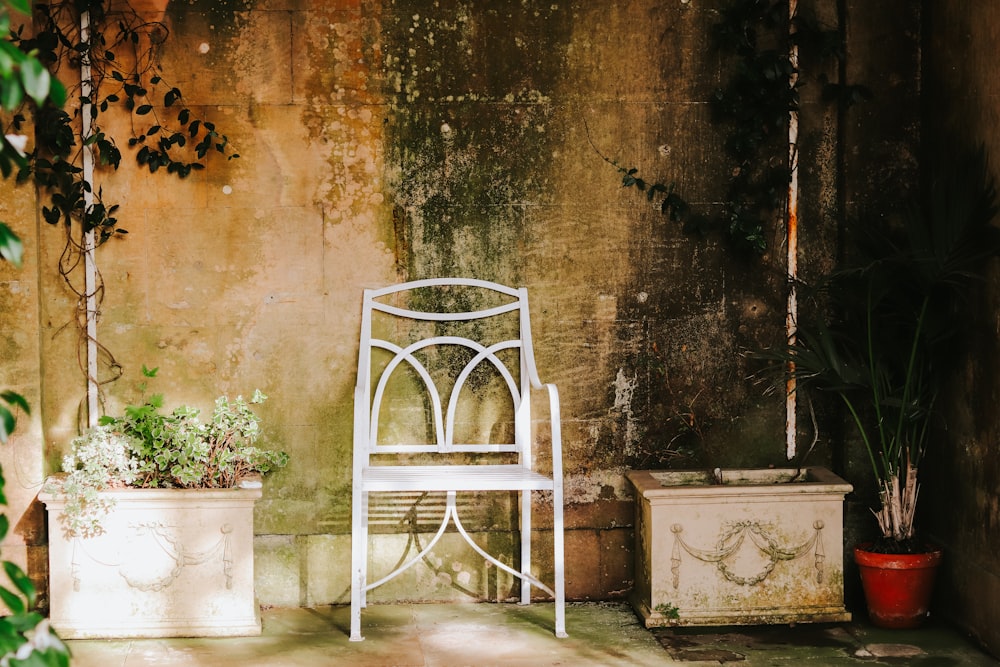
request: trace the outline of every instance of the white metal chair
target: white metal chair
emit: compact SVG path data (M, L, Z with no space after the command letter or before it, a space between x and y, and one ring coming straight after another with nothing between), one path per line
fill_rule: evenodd
M500 569L521 580L520 604L529 604L532 585L548 593L555 600L555 635L565 637L565 607L562 473L559 398L556 386L540 382L534 363L526 290L473 279L444 278L415 281L385 288L364 290L358 371L355 397L352 514L352 556L351 641L361 641L361 609L367 605L367 592L393 578L425 557L445 532L450 520L473 549ZM420 552L377 581L368 583L369 494L386 492L442 492L446 494L444 515L436 535ZM457 492L519 492L520 569L513 569L485 551L470 537L457 514ZM550 588L531 573L532 491L548 492L553 505L554 588ZM533 446L530 389L547 391L552 456L546 473L536 469L541 448ZM484 418L473 407L477 390L490 390L489 404L495 413L499 386L514 435L498 443L496 417ZM469 438L477 428L488 437Z

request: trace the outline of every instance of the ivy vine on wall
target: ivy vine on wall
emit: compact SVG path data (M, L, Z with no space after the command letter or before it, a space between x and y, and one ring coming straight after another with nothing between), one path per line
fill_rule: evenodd
M711 100L713 123L723 132L726 186L721 212L713 216L695 212L673 183L650 182L641 177L636 168L625 168L601 154L620 174L623 187L636 187L672 222L681 223L684 232L702 235L718 231L731 248L742 254L763 254L767 248L766 229L785 208L790 180L788 134L790 114L800 109L800 88L811 80L822 85L822 100L849 105L872 96L866 87L830 81L822 70L830 61L844 58L840 31L825 27L816 18L797 12L790 16L789 0L738 0L722 12L710 35L714 46L724 57L725 82L715 92ZM801 53L801 61L811 62L819 73L812 77L790 56L794 48Z
M786 0L732 0L719 14L708 36L721 61L722 80L709 99L712 125L718 132L723 155L722 172L712 182L725 183L717 205L693 205L674 182L647 180L636 167L627 168L605 155L590 141L595 151L618 172L623 188L635 188L669 223L679 225L683 233L699 237L718 236L734 257L752 258L764 255L775 229L789 214L789 195L798 146L792 123L800 115L803 86L817 86L816 102L838 105L838 114L872 94L863 86L844 84L844 36L840 30L827 27L813 14L813 4L802 3L803 11ZM655 463L654 456L697 456L711 460L705 433L713 421L704 407L696 406L700 391L692 397L677 397L665 381L668 377L651 366L646 375L657 382L649 407L663 431L653 434L656 445L650 448L649 459ZM657 356L654 342L649 355Z
M64 229L64 247L57 270L78 299L82 313L87 296L103 297L103 281L89 290L81 283L89 233L95 246L129 233L119 220L120 204L107 200L93 175L84 167L85 153L91 153L95 172L117 171L122 165L123 150L131 152L137 167L182 178L205 168L210 154L219 153L230 159L239 157L212 121L200 117L184 103L182 91L169 83L159 64L158 48L170 35L166 22L149 20L124 0L62 0L32 4L35 28L29 35L23 26L12 32L10 42L22 52L31 53L67 86L69 105L28 103L11 118L6 131L21 134L27 130L30 118L35 140L34 148L26 153L16 176L20 182L32 181L45 199L41 215L48 224ZM100 347L110 376L101 380L100 384L116 380L122 373L112 354ZM127 116L126 132L115 134L106 127L105 118L115 118L115 127L121 127L121 113ZM88 340L84 318L79 317L82 345Z

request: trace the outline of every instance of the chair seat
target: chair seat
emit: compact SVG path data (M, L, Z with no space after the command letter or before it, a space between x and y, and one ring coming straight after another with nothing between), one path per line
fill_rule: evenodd
M362 470L362 486L365 491L383 492L394 491L465 491L488 490L551 490L555 487L551 478L518 465L484 465L446 465L368 466Z

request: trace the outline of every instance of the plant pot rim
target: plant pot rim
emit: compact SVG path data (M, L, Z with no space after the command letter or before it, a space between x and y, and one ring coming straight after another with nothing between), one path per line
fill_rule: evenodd
M198 498L259 499L262 495L262 484L259 476L251 476L241 481L237 486L216 488L201 487L193 488L166 488L120 487L104 489L98 492L102 497L116 499L128 499L133 501L138 499L153 500L167 500L179 498ZM52 482L58 482L65 474L56 474L47 479L37 497L44 504L58 504L65 501L67 496L59 488L47 489L47 485Z
M863 542L854 547L854 558L857 565L890 569L911 569L935 567L941 562L943 555L943 549L932 543L927 544L927 551L915 553L902 553L898 554L870 551L866 548L871 546L872 542Z
M663 470L647 469L626 471L626 476L638 496L654 503L665 502L681 498L730 498L737 496L756 502L763 502L774 498L800 494L810 497L828 496L843 499L844 495L853 490L853 486L826 468L815 466L799 468L733 468L721 469L726 481L721 484L713 482L711 473L704 470ZM794 477L797 481L788 481Z

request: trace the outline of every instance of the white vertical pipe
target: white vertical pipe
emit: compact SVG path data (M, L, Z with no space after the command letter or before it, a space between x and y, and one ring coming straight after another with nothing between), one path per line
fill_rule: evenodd
M85 273L85 292L87 355L87 390L88 424L91 428L96 426L99 417L97 327L97 269L94 255L96 246L94 230L84 232L83 241ZM84 50L81 59L81 136L85 141L91 131L92 93L89 51ZM92 146L84 143L82 150L83 181L90 186L83 191L85 210L88 214L93 208L94 158ZM89 40L90 26L89 11L83 11L80 17L81 43L87 44Z
M798 132L798 109L792 108L789 113L788 144L788 156L790 175L788 190L786 220L787 264L789 289L786 307L786 336L789 344L794 344L796 335L797 307L797 293L796 289L798 244L798 154L797 150ZM794 364L790 362L786 382L786 458L790 460L796 455L797 409L796 381L793 374L795 369ZM789 50L789 59L793 71L788 84L794 88L797 84L798 48L796 44L792 43ZM789 0L789 34L793 35L795 31L794 21L797 10L797 0Z

